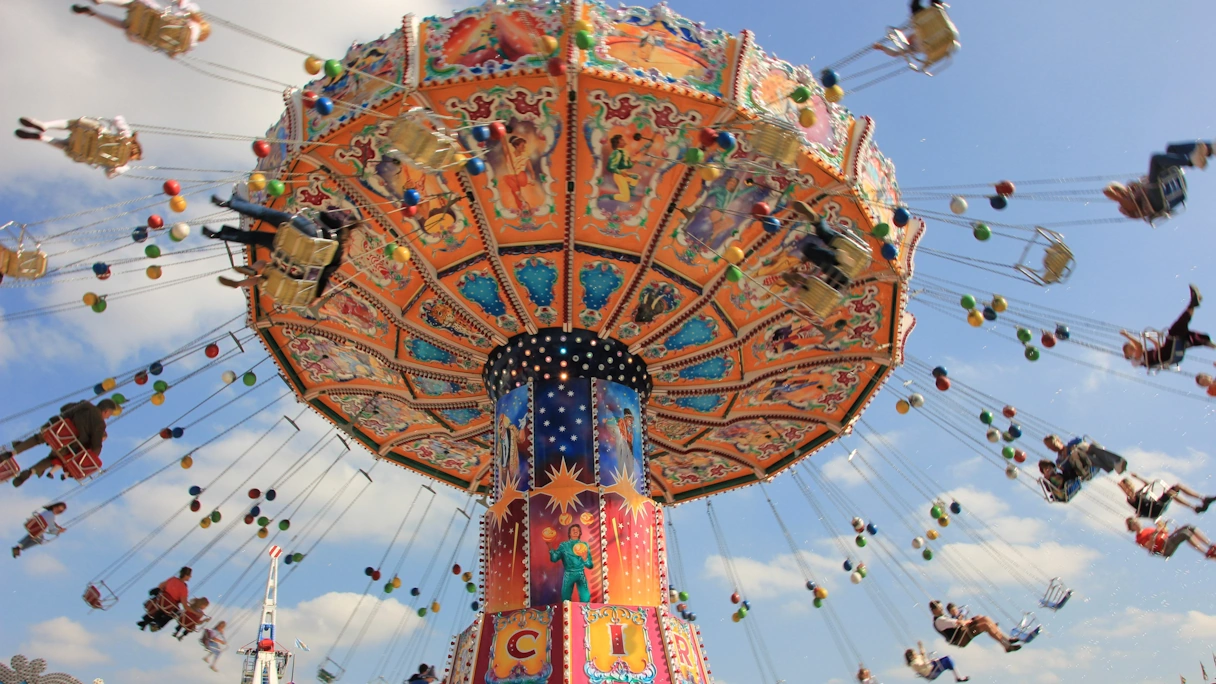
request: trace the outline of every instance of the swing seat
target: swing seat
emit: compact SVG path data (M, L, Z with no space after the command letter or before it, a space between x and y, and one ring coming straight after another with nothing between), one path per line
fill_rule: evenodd
M20 473L21 469L15 458L11 458L0 465L0 483L6 482Z
M18 248L15 252L0 244L0 275L17 279L33 280L41 277L45 274L47 266L47 255L39 249L31 251Z
M1070 480L1066 481L1062 490L1056 488L1045 478L1040 477L1038 480L1042 489L1045 499L1050 503L1068 503L1075 495L1081 491L1083 481L1079 479Z
M323 668L319 668L317 675L317 679L324 684L331 684L339 679L339 676L332 673Z
M1069 247L1064 243L1062 234L1038 227L1034 238L1028 242L1018 262L1014 268L1032 282L1041 286L1064 283L1070 278L1076 263L1075 258ZM1032 252L1040 247L1044 249L1040 268L1031 265Z
M957 28L953 23L944 7L937 5L931 5L913 15L910 26L911 31L916 37L920 54L918 69L927 73L930 68L952 56L960 46L958 41L959 35Z
M1046 251L1043 260L1042 277L1044 284L1062 283L1070 277L1075 260L1071 251L1063 242L1051 244Z
M29 536L40 543L45 543L44 534L48 531L48 526L45 520L38 514L34 514L25 522L24 527Z
M199 611L185 610L177 619L178 624L187 634L195 632L202 625L210 620L210 617Z
M1050 583L1042 599L1040 599L1040 606L1055 611L1062 609L1067 603L1073 595L1072 591L1063 585L1062 581L1058 578L1053 578Z
M192 46L191 18L169 9L160 10L138 0L134 0L128 7L126 22L126 32L130 38L151 48L173 56L189 51Z
M1159 349L1160 363L1151 366L1145 365L1146 370L1150 373L1155 373L1164 369L1177 370L1185 357L1186 345L1186 340L1179 338L1171 341L1167 332L1153 329L1146 329L1141 334L1141 344L1146 353L1150 349Z
M308 307L316 298L318 284L317 280L307 280L293 277L278 268L267 268L259 285L260 291L269 296L278 304L285 307Z
M817 316L822 319L827 319L843 300L843 295L821 278L813 276L801 276L796 295L797 299Z
M161 594L158 595L145 601L144 606L145 615L150 619L160 613L166 614L172 619L178 619L181 612L177 604ZM149 628L153 631L159 631L159 628L154 624Z
M288 222L279 227L275 235L271 266L266 269L259 284L260 290L284 307L306 307L316 300L321 277L324 270L334 260L340 246L336 240L310 237L301 232L299 228Z
M1010 637L1017 640L1023 644L1029 644L1042 633L1042 626L1038 624L1034 614L1027 612L1024 615L1020 623L1010 630Z
M128 164L131 160L133 152L133 139L120 136L110 131L97 119L79 118L70 123L70 134L65 152L68 157L77 162L108 168L117 168Z
M868 269L872 261L872 255L869 247L842 234L831 242L832 249L836 249L838 268L850 282Z
M801 151L801 141L795 133L787 128L773 123L761 121L755 124L749 137L752 148L759 155L769 159L779 165L789 167L796 165L799 152Z
M82 596L83 600L93 609L105 611L118 602L118 598L108 587L103 580L95 584L89 584Z
M437 129L442 125L423 108L414 108L404 114L391 124L387 136L392 145L390 152L415 168L427 172L442 171L464 162L466 158L463 148L457 140L450 135ZM428 123L435 125L433 129Z
M67 475L78 481L84 481L100 470L102 465L99 453L88 450L79 442L74 426L70 420L60 417L55 417L46 425L41 434L45 442L54 452Z

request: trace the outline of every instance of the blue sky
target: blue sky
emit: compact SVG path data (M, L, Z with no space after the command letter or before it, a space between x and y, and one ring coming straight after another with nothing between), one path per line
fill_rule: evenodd
M908 187L1117 174L1145 170L1149 154L1170 141L1213 137L1211 92L1202 76L1216 6L1198 0L1161 3L1046 2L960 3L952 10L964 43L953 67L931 80L908 74L847 98L849 107L878 121L877 139ZM1172 681L1179 673L1196 682L1216 643L1216 610L1207 581L1213 568L1187 549L1167 563L1130 544L1113 481L1098 483L1070 506L1049 506L920 414L898 415L891 409L904 388L894 383L872 405L865 419L934 484L1016 547L1023 576L1065 576L1078 597L1059 614L1042 614L1048 634L1019 654L1005 655L979 640L962 652L933 642L924 597L862 550L873 571L863 587L848 585L838 549L790 477L780 477L767 488L812 568L824 578L850 641L883 682L913 681L900 659L909 633L954 658L976 682ZM0 565L0 656L24 651L85 680L99 676L113 682L214 682L195 640L180 644L135 630L140 594L196 553L206 536L196 530L107 613L89 613L79 598L83 585L187 501L186 488L212 479L268 429L267 439L211 491L234 490L290 433L275 419L300 411L289 398L204 451L191 471L173 469L93 516L54 545ZM950 367L953 378L1123 453L1141 474L1182 479L1205 493L1216 491L1210 454L1211 410L1188 375L1208 370L1213 354L1193 353L1183 374L1153 379L1190 395L1167 393L1115 375L1132 371L1108 354L1071 346L1029 365L1005 325L990 333L966 326L961 308L943 313L913 301L919 322L908 346L909 357ZM279 115L277 96L207 79L128 43L112 29L69 14L64 3L12 0L0 6L0 51L8 64L0 120L122 113L135 123L257 135ZM1066 228L1079 268L1068 285L1045 290L923 255L917 273L967 284L982 298L996 291L1037 312L1047 307L1136 328L1167 325L1184 305L1187 282L1216 293L1209 263L1216 240L1204 221L1216 210L1216 178L1198 170L1189 175L1192 199L1185 214L1155 229L1132 222ZM113 303L102 317L78 307L56 315L0 321L0 381L5 416L154 360L240 313L243 299L204 280ZM715 499L759 631L779 676L788 681L844 681L856 658L839 654L759 489L754 487ZM280 593L283 636L302 639L313 649L299 660L297 681L310 680L367 582L361 568L378 562L422 481L397 469L380 467L371 486ZM818 68L867 44L907 13L904 3L755 3L673 0L676 11L728 31L751 29L770 53ZM95 171L72 166L55 151L0 135L0 220L32 221L151 193L155 184L130 178L106 184ZM928 529L928 501L854 437L817 454L803 476L822 473L842 495L822 502L837 531L857 514L873 517L889 544L910 551L907 527ZM337 12L319 0L253 3L213 0L206 7L218 15L327 55L394 29L401 13L447 11L441 3L357 2L360 12ZM729 588L702 502L674 510L692 601L718 682L735 684L760 678L740 626L730 622ZM472 617L459 583L449 582L430 634L393 598L384 603L351 662L348 682L393 677L397 660L444 661L448 630ZM939 553L982 572L991 602L936 564L913 563L934 595L993 606L1003 626L1038 598L955 526L945 531ZM70 515L110 497L282 392L273 381L261 389L226 388L216 400L238 400L176 443L159 446L129 471L71 500ZM108 452L125 452L220 386L220 369L244 370L263 358L257 346L171 391L165 407L141 410L113 430ZM291 82L303 81L298 58L218 29L200 56ZM245 168L252 162L245 144L158 137L154 163L192 168ZM100 284L89 279L28 288L0 287L0 309L8 314L148 282L137 272ZM438 486L435 501L401 573L419 578L434 555L441 571L458 535L441 535L463 497ZM1110 203L1018 201L1005 212L976 208L975 216L1030 225L1116 216ZM925 247L1008 264L1018 259L1019 244L1005 239L976 244L965 228L930 221ZM253 558L248 548L227 565L220 564L245 538L243 525L195 565L212 596L232 584ZM36 481L0 497L0 515L15 542L23 517L63 487ZM848 449L860 448L914 508L893 512L842 458ZM276 479L324 432L319 420L308 418L303 430L244 487ZM195 517L184 515L115 575L120 584L189 532ZM372 457L357 451L338 462L299 516L315 511ZM929 403L982 440L977 403L929 392ZM339 453L330 444L291 481L312 481ZM224 267L214 259L168 268L166 278ZM4 438L19 436L40 422L33 417L0 424ZM879 586L898 616L885 620L865 586ZM344 657L370 608L367 602L336 651ZM172 379L204 364L197 354L166 372ZM398 623L417 635L387 652ZM1216 530L1215 522L1174 510L1178 520ZM471 568L476 544L467 537L457 557ZM1196 328L1216 328L1207 308L1197 314ZM236 657L221 659L224 676L235 677ZM420 526L421 502L400 538ZM909 365L900 374L924 382L928 375ZM945 199L912 206L946 212ZM247 622L233 644L253 639ZM188 215L207 213L200 195Z

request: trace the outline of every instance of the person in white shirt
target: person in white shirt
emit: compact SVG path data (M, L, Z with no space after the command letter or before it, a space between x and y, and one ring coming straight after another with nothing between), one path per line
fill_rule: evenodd
M105 168L107 177L113 179L130 169L130 162L142 159L142 149L137 136L121 114L109 119L92 119L84 117L68 120L42 121L25 116L18 120L23 128L14 131L17 138L41 141L63 150L73 160ZM92 136L98 139L110 138L113 145L102 154L102 144L97 144L91 154L82 154L72 148L73 136ZM65 138L55 136L52 131L67 131L70 135Z
M948 655L938 658L932 658L926 653L922 642L918 642L917 649L906 649L905 658L907 664L918 676L931 681L937 678L946 671L950 671L954 676L956 682L964 682L969 681L969 677L961 676L957 671L954 663Z
M17 559L23 551L46 541L46 535L56 536L66 530L57 524L56 516L65 512L67 507L66 503L58 502L45 506L42 512L35 514L41 520L45 527L44 533L35 536L27 534L18 544L12 548L12 556Z
M93 5L108 5L125 8L128 15L123 19L99 13L87 5L76 4L70 8L74 13L92 16L125 32L130 41L142 44L148 44L148 37L130 29L132 21L132 10L139 9L167 15L174 19L184 20L189 30L189 44L179 51L185 53L209 37L211 29L199 6L191 0L176 0L163 7L152 0L92 0ZM170 58L176 56L178 51L169 51ZM177 26L182 26L178 21Z
M224 636L224 630L226 626L226 621L221 621L212 628L205 629L201 640L208 652L207 656L203 657L204 662L208 662L212 671L216 671L216 664L221 653L227 642Z
M940 601L935 600L930 602L929 607L934 618L933 625L935 630L945 638L947 642L960 648L965 647L977 634L986 633L1001 644L1007 653L1019 650L1021 646L1016 639L1012 639L1001 632L996 623L986 616L978 616L966 618L946 614Z

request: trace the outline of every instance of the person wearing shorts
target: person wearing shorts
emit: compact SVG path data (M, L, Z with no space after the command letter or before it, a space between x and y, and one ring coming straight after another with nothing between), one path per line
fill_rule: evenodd
M1198 513L1204 513L1216 497L1206 497L1180 483L1171 486L1164 480L1149 481L1132 472L1129 477L1120 481L1119 485L1125 495L1127 503L1136 511L1136 517L1154 519L1159 518L1167 509L1171 502L1176 502ZM1186 501L1187 497L1196 501Z
M1179 526L1172 531L1168 530L1168 521L1160 518L1154 527L1143 527L1136 518L1126 518L1127 529L1134 534L1136 543L1146 549L1150 554L1170 558L1184 544L1188 544L1204 555L1207 559L1216 559L1216 546L1201 532L1191 525Z

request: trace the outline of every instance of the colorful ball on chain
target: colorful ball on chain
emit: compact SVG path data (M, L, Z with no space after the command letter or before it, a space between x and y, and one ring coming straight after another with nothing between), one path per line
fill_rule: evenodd
M799 85L792 90L789 96L792 101L799 104L807 102L812 95L812 91L807 85Z
M333 59L327 59L324 64L324 71L327 77L331 79L337 79L343 72L343 65L339 60Z
M222 520L222 516L219 510L215 510L210 514L210 518L212 522L217 523Z
M938 366L933 369L931 373L934 378L942 378L948 376L948 369L943 366Z
M730 599L731 603L736 604L740 603L742 599L740 595L736 592L731 594Z
M851 525L855 532L860 533L864 530L865 526L865 522L859 517L854 517L851 521Z
M595 46L596 40L594 35L588 31L577 31L574 36L576 45L579 49L588 50Z
M154 244L150 244L145 248L144 252L146 257L151 258L159 258L161 255L161 251L159 247Z
M271 151L271 147L269 142L265 140L256 140L251 144L251 148L254 154L257 158L264 158L268 157Z
M725 276L729 282L738 282L742 277L742 272L737 266L732 265L727 268Z
M1051 332L1044 331L1040 338L1040 342L1044 348L1052 348L1056 345L1057 339Z
M477 611L480 609L480 605L478 601L472 601L470 605L470 606L473 611Z
M171 198L169 202L169 208L176 213L182 213L187 209L188 203L185 197L179 195Z
M250 514L248 514L242 519L246 525L252 525L256 517Z
M910 213L905 207L899 207L894 210L892 217L892 222L898 227L903 227L907 225L912 217Z
M315 92L311 90L306 90L301 93L301 101L308 109L314 109L320 96Z
M206 357L214 359L219 356L220 350L218 344L214 343L210 343L205 347L204 352Z
M881 248L880 252L883 258L889 261L892 261L898 258L899 252L898 247L894 244L890 242L884 242Z
M821 599L817 597L813 600L813 604L815 608L821 608L823 605L823 599Z
M910 408L910 403L907 401L902 399L897 401L895 406L897 413L901 415L905 415L909 412Z
M829 593L827 589L821 586L815 589L813 593L817 600L824 600L828 598Z
M289 529L291 521L287 520L280 521L278 526L281 531L285 531Z
M286 193L286 186L284 182L276 179L268 182L266 191L269 196L276 197L280 197Z
M403 264L408 263L412 254L411 250L405 246L399 245L394 247L392 253L392 257L395 262Z
M1006 469L1006 477L1012 480L1017 478L1019 472L1016 466L1010 464Z
M699 173L703 181L710 182L716 181L718 179L723 175L723 171L719 168L715 166L705 166L700 169Z
M931 561L933 558L933 553L931 549L925 548L922 553L922 556L925 561Z
M853 565L851 561L847 559L842 563L842 567L845 572L851 572L853 569Z
M172 437L175 439L181 439L184 435L184 427L174 427L171 431Z
M716 142L718 146L727 151L733 150L736 146L737 142L735 135L728 131L722 131L717 134Z
M95 395L101 395L106 391L104 387L100 382L94 386L93 390Z
M191 496L199 496L203 491L201 487L196 485L197 486L191 486L188 490L188 494Z
M1200 387L1207 388L1213 384L1213 378L1211 375L1203 373L1198 373L1195 378L1196 384Z
M257 376L251 371L245 373L242 377L242 381L244 385L249 386L254 386L257 382Z
M277 498L277 494L276 490L272 489L268 489L265 493L265 499L268 501L273 501Z
M466 163L466 169L469 174L476 176L484 173L486 166L484 161L479 158L471 158Z
M838 74L833 70L829 68L825 68L820 73L820 82L824 88L831 88L838 85L839 81Z
M1015 191L1015 185L1012 181L1004 180L995 184L994 189L997 194L1005 197L1012 196Z
M159 279L163 275L163 271L161 267L157 265L152 265L146 268L146 274L149 279L155 280Z
M704 151L698 148L689 148L685 153L683 157L684 163L688 165L696 165L701 163L704 161L705 155Z
M132 240L136 243L140 243L145 242L148 238L148 229L141 226L133 229L131 234Z
M365 576L371 577L374 572L375 572L375 568L369 566L365 568L364 572Z
M1013 460L1017 463L1024 463L1027 459L1027 453L1020 449L1016 449Z
M334 101L327 97L318 97L313 107L313 108L320 116L327 116L333 113L335 106Z
M830 103L837 103L841 101L846 93L840 85L834 85L825 89L823 95L825 100Z
M471 571L465 571L461 576L462 581L468 582L472 580L473 574Z
M270 519L266 516L259 516L257 522L260 527L266 527L270 524Z
M942 527L947 527L950 523L950 519L948 515L943 514L943 516L938 519L938 524Z
M110 273L110 267L106 264L102 262L97 262L92 265L92 270L95 275L100 276Z
M927 539L931 541L935 540L939 538L939 534L936 530L930 529L926 533Z
M477 585L472 582L467 582L465 586L466 591L471 594L477 592Z
M1016 451L1014 447L1006 445L1002 449L1002 455L1006 460L1011 460L1015 457Z
M986 241L990 239L992 235L991 229L985 223L976 223L973 227L973 235L976 240L981 241Z
M986 425L990 425L994 422L994 417L993 413L987 410L982 410L979 416L981 422Z
M967 315L967 323L973 327L982 327L984 320L984 316L977 310L972 310Z
M148 228L154 230L158 230L164 227L164 221L161 216L153 214L149 216L146 223Z
M990 306L985 306L982 311L982 316L984 320L991 321L996 321L998 317L998 313Z
M949 508L951 512L957 515L961 513L962 507L960 503L955 501L950 504Z
M867 533L873 536L878 534L878 529L876 525L872 522L867 524L866 529Z
M864 577L858 572L853 572L850 576L850 581L854 584L860 584Z
M247 188L252 192L259 192L265 189L267 185L267 179L262 173L253 173L250 176L246 184Z
M194 500L189 504L189 508L191 512L198 512L201 508L201 504L198 500Z
M222 381L226 384L232 384L236 379L236 373L230 370L223 372L221 377Z
M731 615L731 618L732 622L738 623L742 618L737 612Z
M688 601L690 596L689 592L684 591L680 591L678 595L680 601Z
M951 212L957 215L962 215L968 210L968 204L966 199L960 196L955 196L950 201L950 208Z
M1068 340L1070 337L1070 331L1068 326L1061 324L1057 324L1055 331L1055 336L1060 340Z
M995 443L1000 441L1001 435L1000 431L995 428L989 428L986 432L986 439L991 443Z
M940 506L935 504L931 507L930 512L930 517L935 520L939 518L944 514L943 510Z
M205 517L200 520L200 528L207 529L211 526L212 522L209 517Z
M1039 360L1041 355L1039 350L1033 346L1027 346L1024 352L1024 355L1027 360L1033 362Z
M476 125L471 130L471 134L474 140L478 142L487 142L490 138L489 127L482 125Z
M391 582L389 582L385 584L384 589L383 589L385 593L392 593L392 592L394 588Z
M951 382L948 377L938 377L935 381L935 387L940 391L948 391L951 386Z
M307 73L311 75L316 75L320 73L323 67L323 61L321 58L314 55L309 55L304 62L304 68Z
M269 532L264 526L257 531L257 538L264 539L268 536Z
M110 399L120 406L128 401L124 394L119 393L115 393Z
M960 305L967 310L974 310L977 304L975 297L969 294L964 294L960 299Z
M286 554L288 555L285 555L283 560L284 564L289 565L293 564L293 558L290 554Z
M814 109L807 107L799 109L798 113L799 121L799 125L804 128L811 128L815 126L817 122L817 115Z
M918 393L913 393L908 397L908 401L912 408L920 408L924 405L925 401L924 396Z
M416 597L420 595L420 589L416 587L410 589L410 595Z
M188 223L182 222L178 222L169 231L170 240L174 242L181 242L187 238L190 234L190 227Z
M926 540L922 537L915 537L912 541L911 545L913 549L920 549L925 546Z
M1008 302L1002 295L994 295L991 302L991 308L998 313L1002 313L1006 311L1008 307Z
M172 439L172 430L167 427L163 428L159 431L159 436L163 439Z
M166 392L169 387L168 383L163 380L158 380L153 383L153 387L154 391L159 392Z
M864 535L858 534L855 538L855 544L860 548L864 548L868 543Z
M882 222L877 224L872 228L871 233L875 238L884 239L890 234L890 225L884 222Z
M759 222L766 233L773 234L780 230L782 224L780 220L772 216L765 216L759 220Z
M408 206L414 206L419 204L421 200L421 194L416 188L408 188L403 194L403 202Z
M989 202L991 207L996 210L1002 210L1006 208L1008 204L1007 199L1001 195L995 195L989 198Z
M1023 435L1023 431L1020 425L1016 423L1011 423L1009 428L1007 431L1013 439L1019 439Z
M250 513L255 516L260 516L261 512L260 507L256 505L251 508Z
M730 245L723 250L722 257L728 264L736 264L740 262L744 259L745 255L744 251L736 245Z

